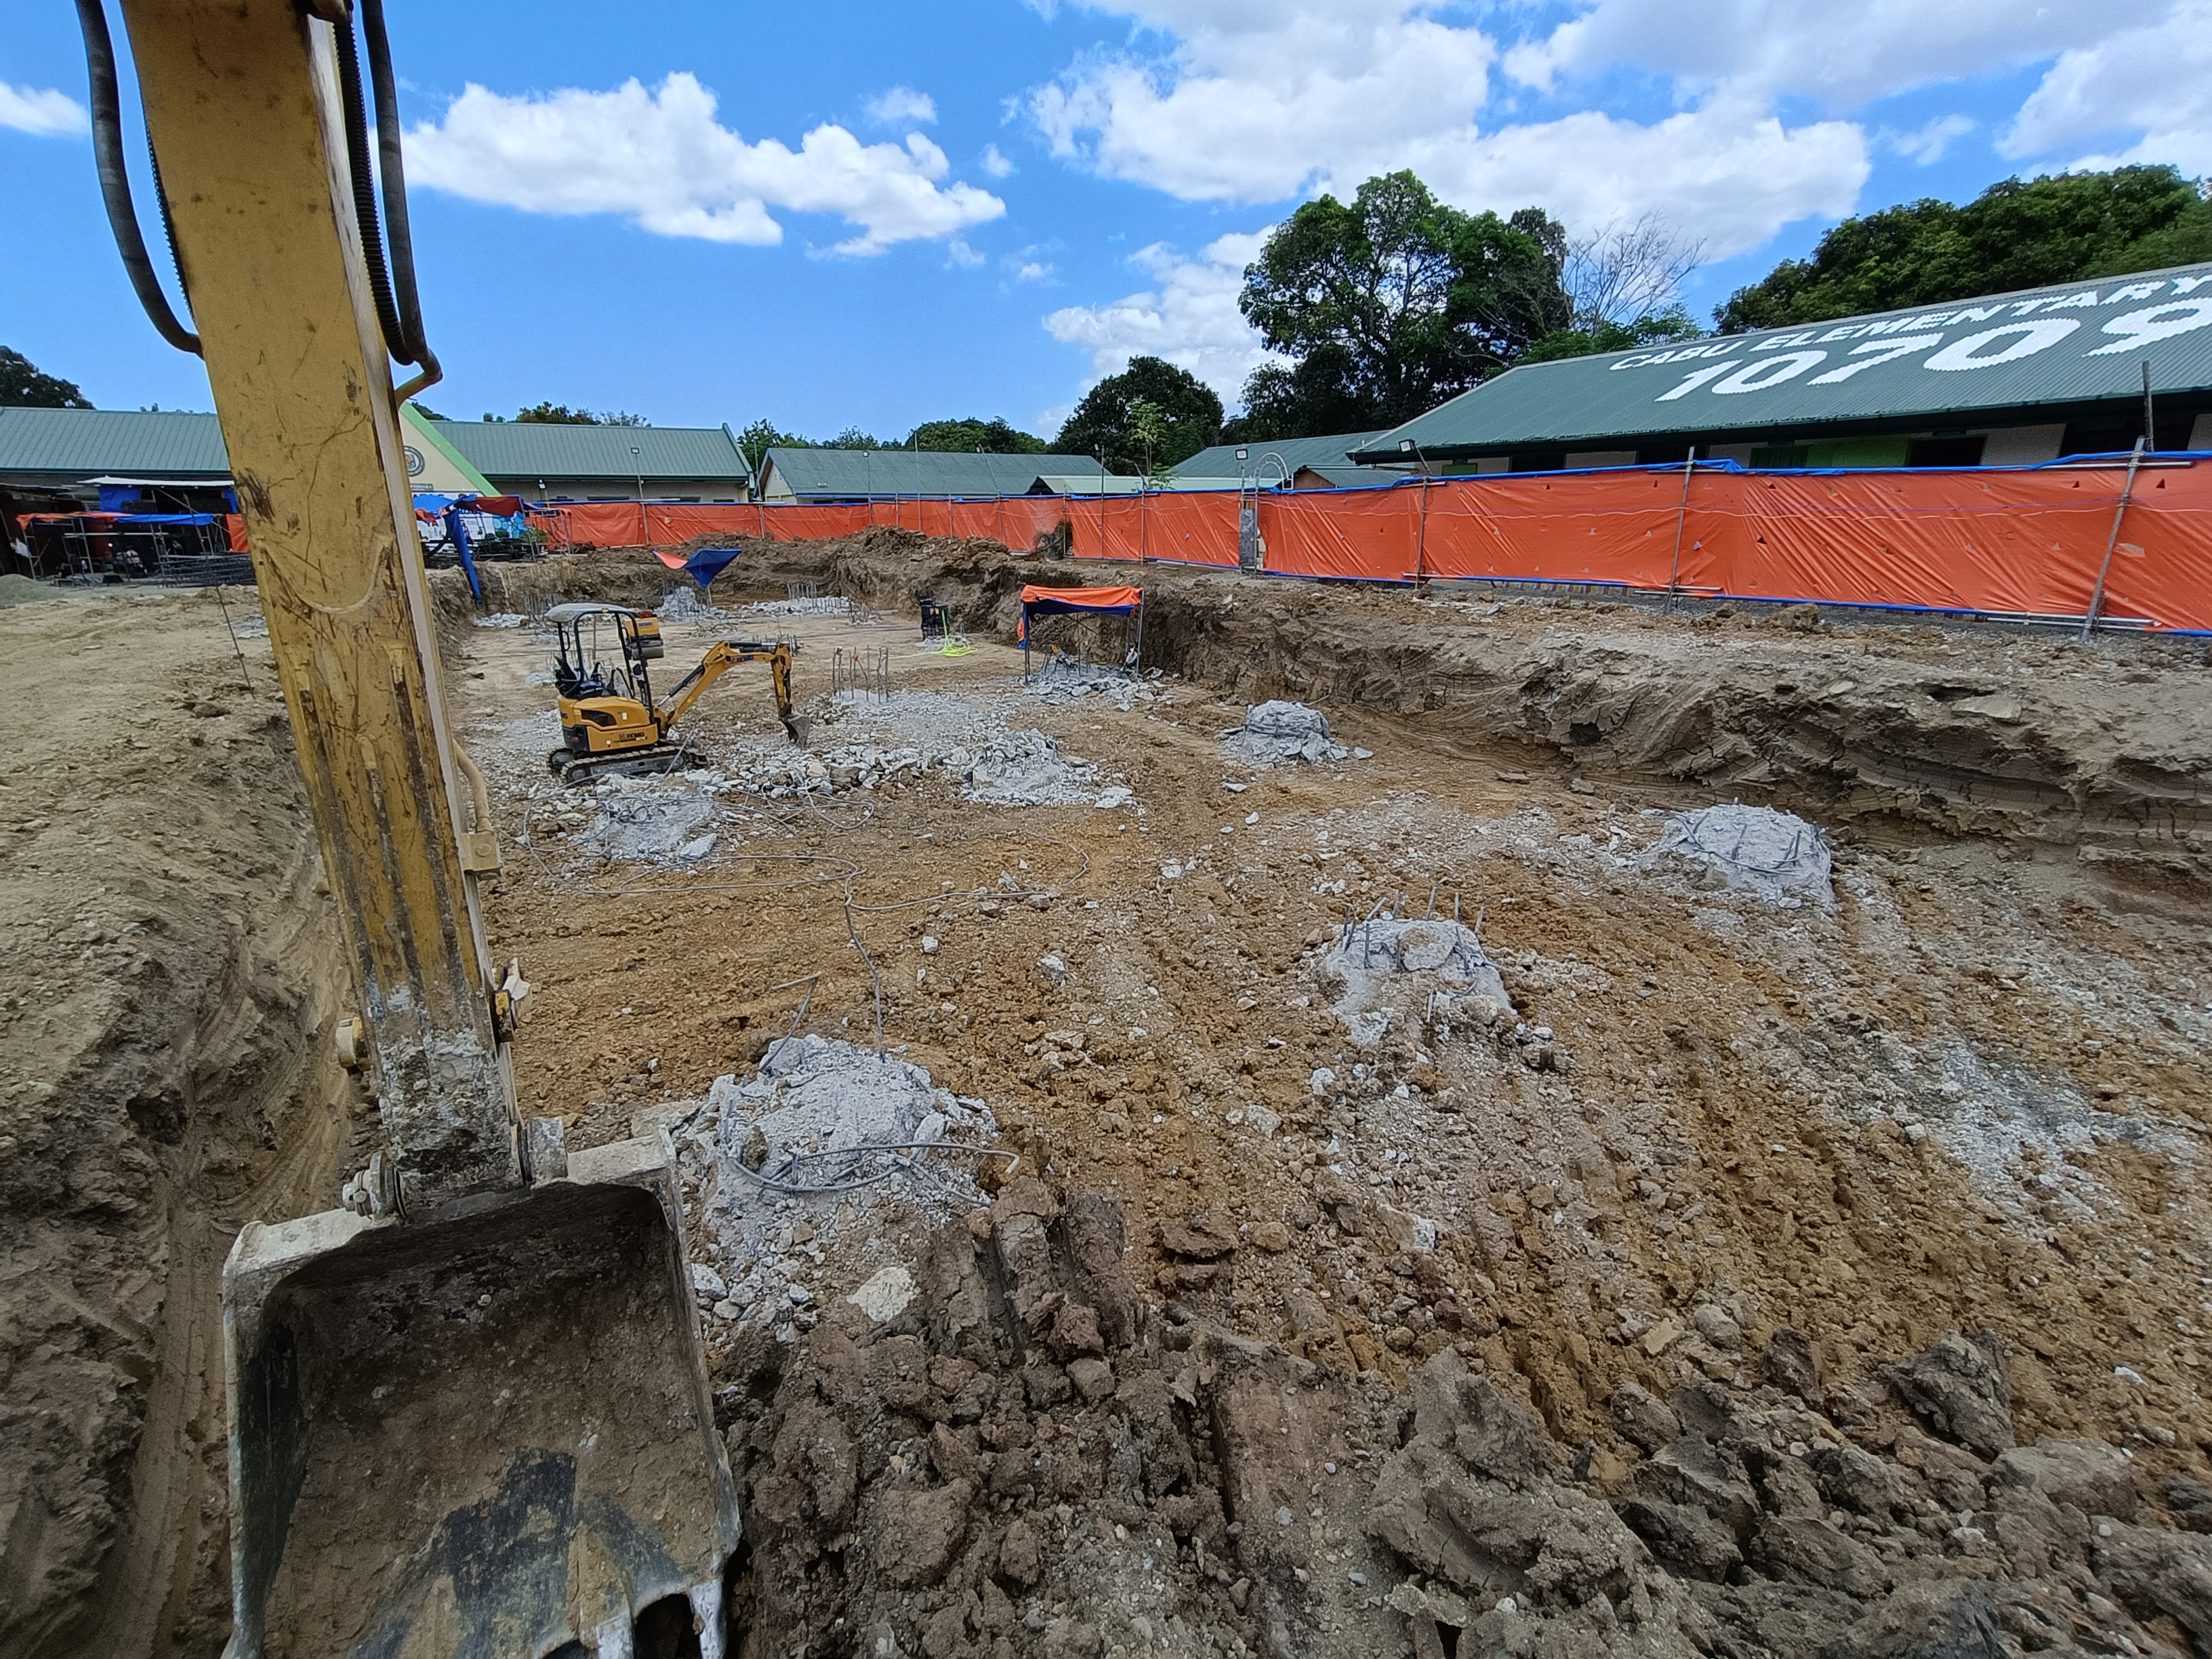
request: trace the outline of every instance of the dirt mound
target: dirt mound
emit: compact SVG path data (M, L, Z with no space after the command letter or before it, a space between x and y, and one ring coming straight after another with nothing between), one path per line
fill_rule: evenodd
M243 669L213 598L172 594L86 600L58 633L46 614L0 617L0 652L27 682L73 687L21 732L0 775L0 1654L215 1654L228 1630L228 1482L217 1279L231 1237L243 1220L295 1215L333 1202L348 1128L349 1093L329 1042L345 978L337 915L315 888L313 844L266 647L250 641Z

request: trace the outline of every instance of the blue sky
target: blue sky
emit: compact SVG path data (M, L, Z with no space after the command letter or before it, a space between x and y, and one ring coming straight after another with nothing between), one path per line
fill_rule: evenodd
M818 435L852 423L889 435L938 416L999 415L1044 434L1089 383L1140 350L1183 362L1233 399L1258 350L1234 307L1238 273L1262 232L1308 196L1405 165L1467 208L1544 206L1583 234L1654 212L1708 250L1681 295L1698 317L1844 215L1929 194L1963 200L1999 177L2130 159L2173 162L2192 177L2212 171L2212 0L2107 0L2095 7L2001 0L1881 0L1850 7L1753 0L1588 0L1571 4L1415 5L1399 0L1127 0L1089 6L1009 1L777 7L388 2L403 97L426 321L449 376L427 401L464 418L550 400L641 413L659 425L773 421ZM12 256L0 264L0 338L108 407L210 407L198 363L164 347L141 317L109 244L82 125L82 51L67 7L18 8L0 46L0 214Z

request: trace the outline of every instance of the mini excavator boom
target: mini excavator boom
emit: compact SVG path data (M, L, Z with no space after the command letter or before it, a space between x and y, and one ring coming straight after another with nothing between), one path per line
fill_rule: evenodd
M344 0L122 0L191 328L172 313L137 226L125 163L114 54L102 0L81 0L101 190L131 282L164 337L205 359L325 866L351 953L359 1006L340 1026L341 1053L376 1095L385 1147L339 1210L243 1229L223 1273L234 1619L229 1659L465 1654L495 1659L631 1653L637 1621L678 1617L708 1659L724 1654L723 1581L738 1538L736 1492L717 1436L682 1240L681 1201L665 1134L568 1154L556 1118L521 1120L508 1059L514 1012L486 940L477 883L497 865L488 799L449 732L398 409L438 374L422 337L406 234L398 115L380 1ZM423 370L395 392L391 358ZM360 59L366 45L377 156Z

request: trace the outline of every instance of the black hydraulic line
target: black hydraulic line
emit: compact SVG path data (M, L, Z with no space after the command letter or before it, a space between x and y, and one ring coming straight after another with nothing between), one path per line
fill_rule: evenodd
M422 320L403 161L399 110L382 0L362 0L363 43L368 54L376 115L385 220L394 302L404 340L402 359L434 369L436 361L428 349Z
M110 226L128 276L149 319L167 343L194 355L202 355L200 338L179 321L163 291L143 240L132 202L125 155L113 49L102 0L77 0L77 12L85 46L92 130L98 174Z
M359 235L374 303L386 344L392 356L404 361L414 361L396 307L387 270L368 146L366 110L355 28L349 13L334 27L349 180Z

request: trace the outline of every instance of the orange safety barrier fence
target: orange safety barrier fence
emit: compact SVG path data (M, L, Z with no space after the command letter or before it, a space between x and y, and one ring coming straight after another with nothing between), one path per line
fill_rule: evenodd
M2212 457L2164 455L2143 462L2115 535L2114 520L2128 475L2126 458L2079 459L2036 468L1755 473L1725 464L1413 481L1391 488L1258 495L1257 526L1270 574L1394 582L1425 578L1620 586L1753 599L2054 617L2082 617L2112 547L2100 616L2170 629L2212 631ZM1223 491L1089 498L931 499L840 504L571 503L556 509L574 544L673 547L700 534L789 540L845 536L875 524L994 541L1021 552L1066 520L1077 559L1237 567L1241 496ZM243 550L242 523L230 518L232 547Z

